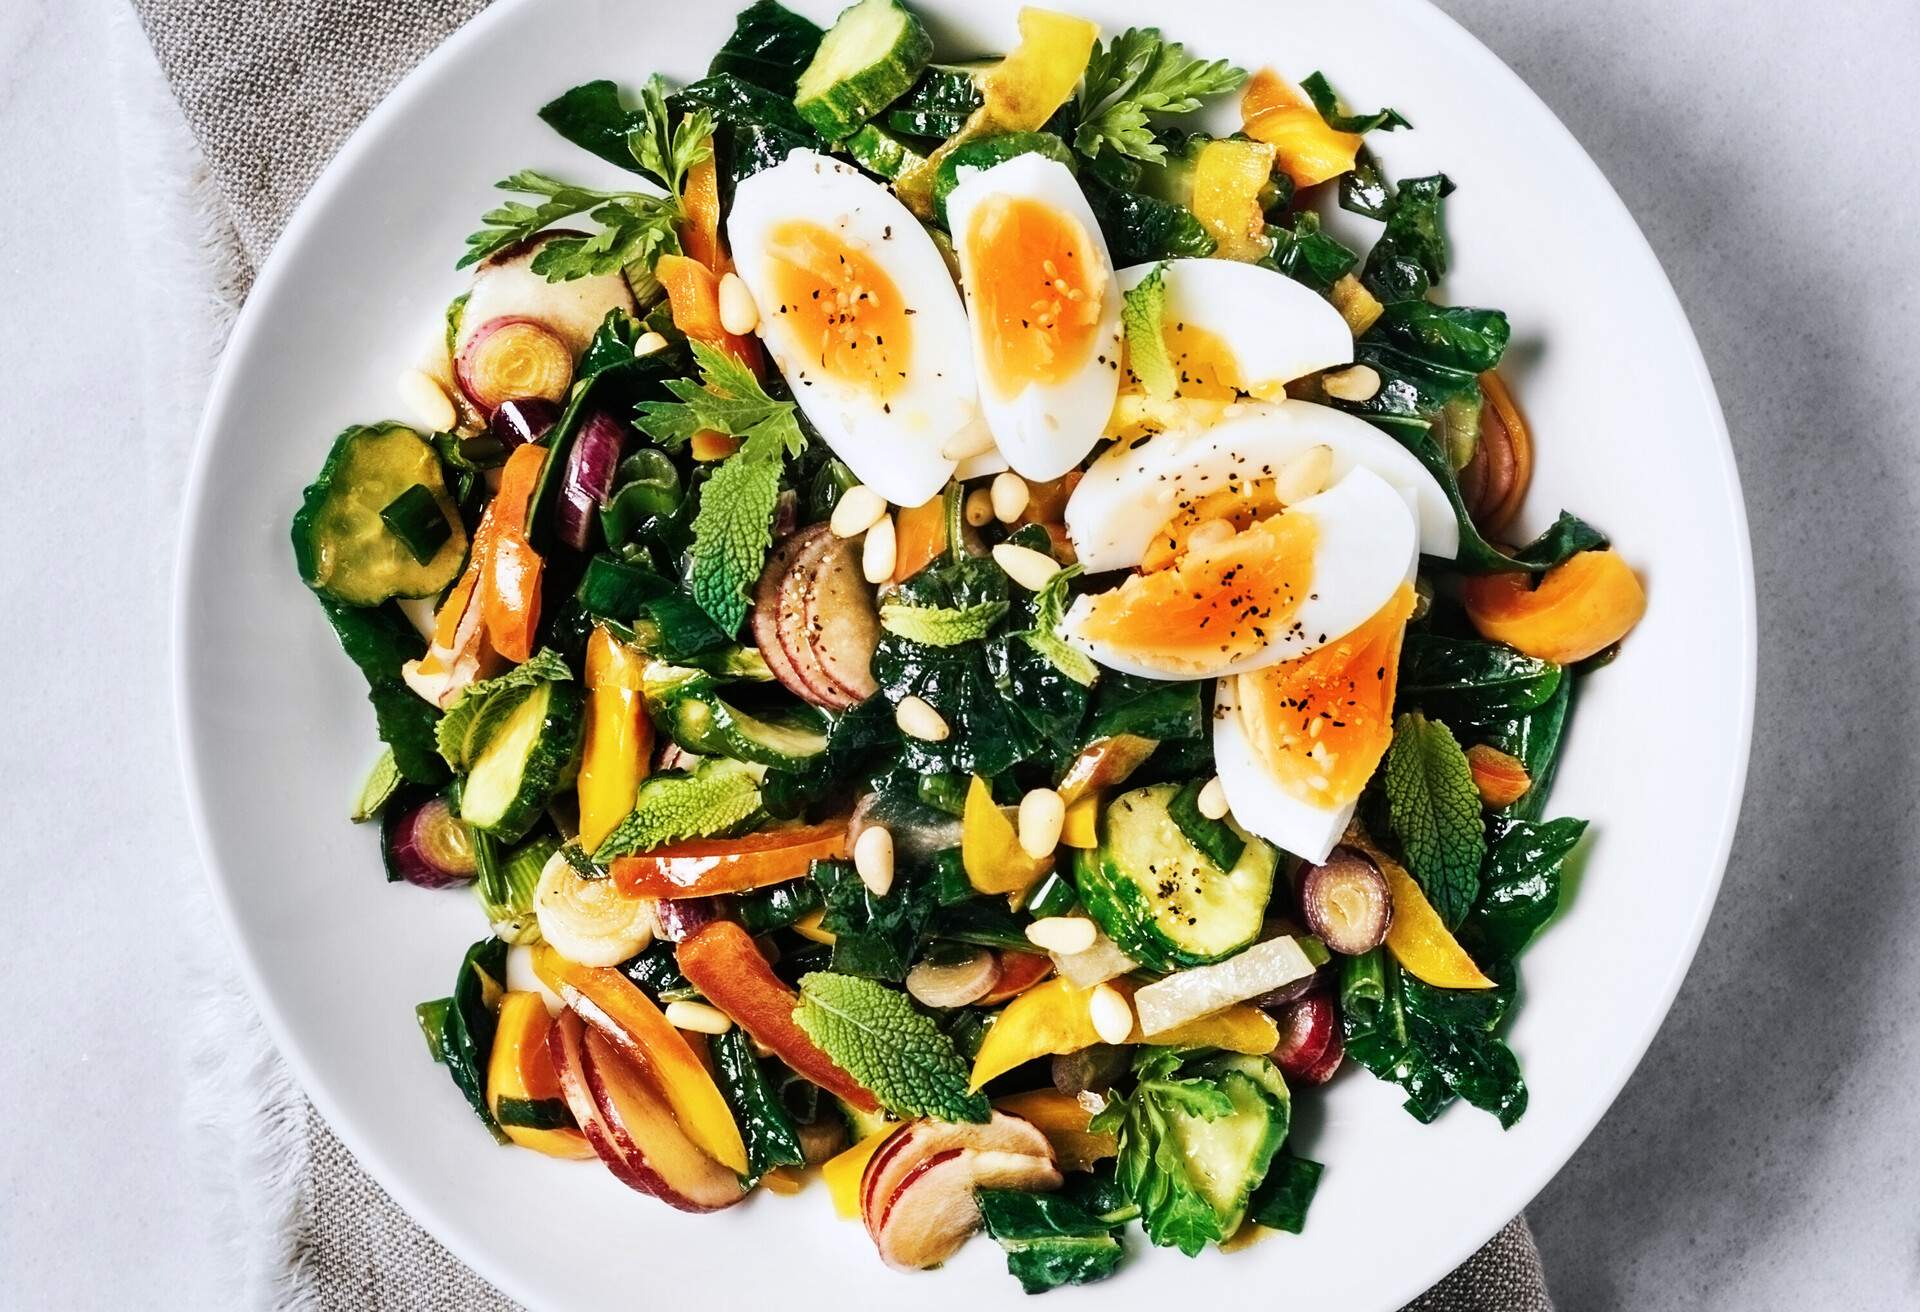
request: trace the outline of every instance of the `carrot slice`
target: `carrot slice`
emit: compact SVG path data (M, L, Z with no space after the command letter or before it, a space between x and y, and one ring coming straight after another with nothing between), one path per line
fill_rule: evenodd
M720 317L717 274L706 265L688 256L664 255L656 262L654 273L667 292L674 324L690 338L730 352L750 367L759 369L760 353L756 339L727 333Z
M719 234L720 205L715 162L709 136L707 157L687 171L682 190L682 208L684 217L680 227L681 244L687 256L698 261L717 274L726 272L730 265Z
M947 548L944 496L936 496L920 506L900 508L896 517L896 563L893 581L899 583L911 577L940 556Z
M630 896L680 898L742 892L804 876L813 860L844 859L849 855L846 816L813 825L728 839L697 839L664 846L642 855L617 858L610 869L617 886Z

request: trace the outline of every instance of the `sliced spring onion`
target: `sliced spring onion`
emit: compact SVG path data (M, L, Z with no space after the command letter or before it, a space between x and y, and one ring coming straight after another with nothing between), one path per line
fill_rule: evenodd
M429 563L452 534L452 528L434 493L423 484L415 483L397 496L381 510L380 517L390 531L407 549L418 563Z

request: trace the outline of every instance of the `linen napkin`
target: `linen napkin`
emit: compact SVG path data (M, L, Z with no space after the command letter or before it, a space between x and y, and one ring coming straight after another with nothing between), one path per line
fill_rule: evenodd
M450 33L487 5L487 0L304 0L259 4L233 0L133 0L133 5L205 161L206 175L227 213L208 217L205 242L224 245L222 264L240 271L239 284L222 290L237 298L305 192L348 134L401 77ZM292 1229L255 1248L286 1269L247 1273L246 1287L272 1290L276 1306L364 1312L382 1309L512 1310L517 1306L460 1262L390 1199L283 1075L265 1083L284 1104L264 1110L275 1122L300 1129L284 1161L259 1164L259 1170L297 1175L286 1211L273 1210L267 1223ZM1523 1216L1406 1309L1410 1312L1552 1312L1540 1258Z

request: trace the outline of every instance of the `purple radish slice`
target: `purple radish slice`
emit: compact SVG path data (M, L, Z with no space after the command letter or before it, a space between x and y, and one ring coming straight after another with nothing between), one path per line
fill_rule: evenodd
M1337 1039L1338 1019L1336 1008L1326 992L1317 992L1290 1004L1275 1017L1280 1033L1279 1042L1271 1055L1273 1061L1288 1077L1303 1078L1318 1066Z
M464 821L455 816L446 799L434 795L411 805L389 806L382 821L383 856L390 881L403 881L425 888L444 888L470 883L477 873L472 835Z
M805 601L806 630L813 652L826 675L855 702L863 701L879 690L870 666L881 633L872 586L865 581L858 547L852 540L835 538L814 566Z
M530 318L501 315L480 325L462 347L456 362L456 377L463 393L486 415L508 400L531 397L557 402L565 398L573 373L573 356L566 343L545 325Z
M722 918L719 900L711 897L662 899L655 903L655 919L659 937L665 941L679 943L713 922Z
M558 405L542 397L508 399L495 410L489 424L489 432L508 452L522 445L534 444L543 440L560 414Z
M1322 986L1322 972L1317 972L1249 1000L1250 1005L1266 1010L1276 1011L1296 1001Z
M1339 1068L1344 1058L1344 1042L1337 1017L1331 1028L1327 1045L1319 1060L1297 1077L1306 1084L1321 1085L1329 1081Z
M1384 942L1392 916L1391 894L1386 879L1372 859L1356 848L1337 846L1323 864L1305 869L1301 886L1301 902L1309 927L1332 951L1353 957L1370 951Z
M795 689L806 699L829 710L846 710L860 701L833 679L822 665L809 633L806 601L818 563L837 541L826 525L814 525L793 537L797 549L780 583L776 611L776 625L780 643L805 690Z
M626 439L626 427L606 412L597 410L588 415L570 450L556 502L556 534L564 544L578 551L586 551L597 511L610 495Z
M803 678L786 651L780 636L779 617L782 588L788 572L803 543L801 536L777 539L754 589L749 621L754 642L775 678L783 687L810 702L814 700L812 685Z

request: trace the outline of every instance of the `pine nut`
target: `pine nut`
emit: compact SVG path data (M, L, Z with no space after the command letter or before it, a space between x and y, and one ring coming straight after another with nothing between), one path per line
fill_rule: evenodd
M894 841L890 831L885 826L873 825L862 830L854 845L853 856L856 870L862 882L874 896L885 896L893 885L895 861Z
M1081 916L1056 916L1038 919L1025 928L1026 937L1037 946L1047 951L1064 955L1073 955L1091 949L1098 933L1092 921Z
M1332 449L1325 445L1317 445L1295 455L1282 466L1275 477L1275 496L1284 505L1291 505L1324 491L1332 476Z
M940 449L941 458L958 462L983 454L993 448L995 440L991 431L984 422L976 420L947 439Z
M1029 591L1038 592L1058 573L1061 567L1051 556L1034 549L1013 544L1003 543L994 547L991 554L995 562L1013 581Z
M1019 475L1007 470L995 476L990 486L991 504L995 517L1003 523L1011 523L1020 517L1027 507L1030 499L1030 491L1026 482Z
M904 734L924 741L943 742L950 735L950 727L938 711L923 699L915 695L908 695L897 704L895 714L896 724Z
M1206 552L1223 545L1235 536L1235 530L1230 520L1207 520L1195 527L1188 537L1188 550L1196 552Z
M884 498L865 485L858 485L847 490L836 504L830 519L830 531L838 538L853 538L873 527L887 512L888 504Z
M1201 814L1208 819L1219 820L1224 818L1228 815L1230 808L1224 787L1220 778L1216 776L1208 781L1198 795L1197 806Z
M689 1000L677 1000L668 1003L664 1009L665 1020L677 1029L712 1035L725 1034L732 1028L732 1021L725 1013L708 1004Z
M454 404L443 387L431 376L420 370L410 370L400 375L397 386L401 401L412 417L420 426L432 432L450 432L458 422Z
M669 344L668 339L657 331L648 331L637 337L633 347L633 354L637 359L666 349Z
M1103 1042L1114 1045L1125 1043L1133 1031L1134 1019L1131 1006L1125 997L1110 985L1104 983L1095 987L1089 999L1090 1021Z
M862 550L863 575L868 583L877 585L889 581L894 573L897 557L897 539L893 518L883 515L867 529Z
M720 279L718 289L718 300L721 325L727 333L737 336L751 334L759 323L759 313L751 292L737 273L729 272Z
M1337 399L1352 402L1364 402L1374 397L1380 389L1382 380L1378 372L1369 365L1357 364L1350 367L1322 377L1322 387L1326 394Z
M1065 803L1058 792L1047 788L1037 788L1027 793L1021 800L1018 817L1018 835L1020 846L1029 857L1039 860L1053 853L1058 846L1065 815Z
M964 501L964 517L967 524L976 528L983 527L994 518L990 493L985 488L978 488L969 493Z

